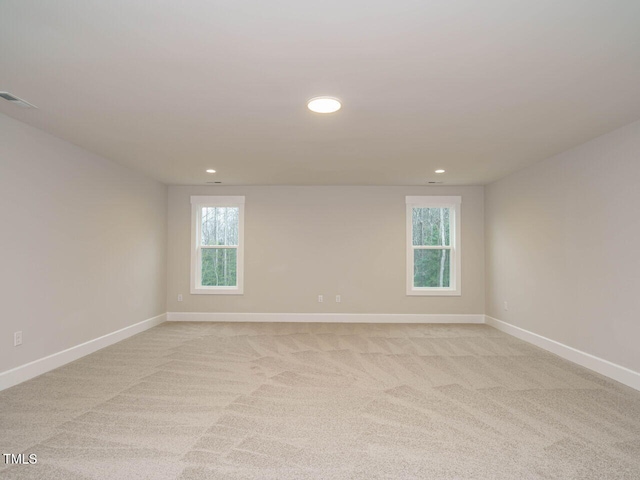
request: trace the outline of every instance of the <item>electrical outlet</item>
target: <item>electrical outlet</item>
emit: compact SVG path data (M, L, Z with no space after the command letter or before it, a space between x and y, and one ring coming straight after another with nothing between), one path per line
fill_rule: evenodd
M507 311L508 311L508 302L506 301L504 301L504 310Z
M318 295L318 301L319 303L323 303L324 299L323 300L323 295Z
M182 302L183 300L183 296L182 294L178 294L177 298L178 302Z
M16 331L18 332L14 332L14 346L18 346L22 345L22 331Z
M340 303L341 301L341 297L340 295L336 295L335 300L336 303Z

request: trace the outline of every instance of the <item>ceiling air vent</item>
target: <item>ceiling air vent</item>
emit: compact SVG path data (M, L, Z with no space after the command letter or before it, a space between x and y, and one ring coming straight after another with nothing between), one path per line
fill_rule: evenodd
M37 108L36 106L29 103L24 100L23 100L8 92L0 92L0 97L8 101L17 106L24 108Z

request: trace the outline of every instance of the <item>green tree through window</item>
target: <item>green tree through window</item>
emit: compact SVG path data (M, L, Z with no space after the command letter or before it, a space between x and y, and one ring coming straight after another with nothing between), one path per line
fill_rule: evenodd
M233 196L213 195L211 196L191 196L192 216L191 273L191 280L190 293L195 294L229 295L242 295L244 291L244 216L245 196Z
M462 197L457 196L424 195L426 196L406 196L406 225L407 229L406 260L406 281L407 295L461 296L460 280L461 272L460 227L460 216Z
M201 216L202 220L201 225L202 244L201 273L202 277L201 282L202 286L236 286L237 282L237 261L238 227L239 209L235 207L203 207Z
M411 243L415 246L435 247L440 246L450 246L450 208L412 208L413 239ZM450 287L450 250L442 248L430 248L428 249L414 249L414 287Z

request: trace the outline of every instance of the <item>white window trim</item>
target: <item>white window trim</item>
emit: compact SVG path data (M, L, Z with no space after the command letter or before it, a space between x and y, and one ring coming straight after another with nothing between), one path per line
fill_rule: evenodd
M192 215L191 230L191 249L190 294L216 294L239 295L243 294L244 274L244 212L245 196L191 196ZM233 287L219 286L201 286L201 253L200 242L201 214L203 207L235 207L239 208L238 225L238 237L236 275L237 285Z
M461 217L460 213L462 200L462 196L406 196L406 226L407 230L406 259L406 294L414 296L461 296ZM454 221L450 225L454 227L450 235L450 252L450 287L414 287L414 248L412 238L412 211L414 207L423 208L449 208ZM440 249L441 247L433 247Z

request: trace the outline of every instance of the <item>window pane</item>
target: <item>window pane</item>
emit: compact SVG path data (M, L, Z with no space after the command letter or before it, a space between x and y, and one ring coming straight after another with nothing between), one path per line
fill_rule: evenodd
M203 245L211 246L222 245L238 245L239 208L235 207L202 207L202 219L201 228L202 236L201 240Z
M213 248L211 249L202 249L202 286L236 286L237 282L237 249L233 248Z
M450 208L413 208L412 221L412 244L415 246L450 246Z
M414 249L414 287L450 287L450 250L440 249Z

